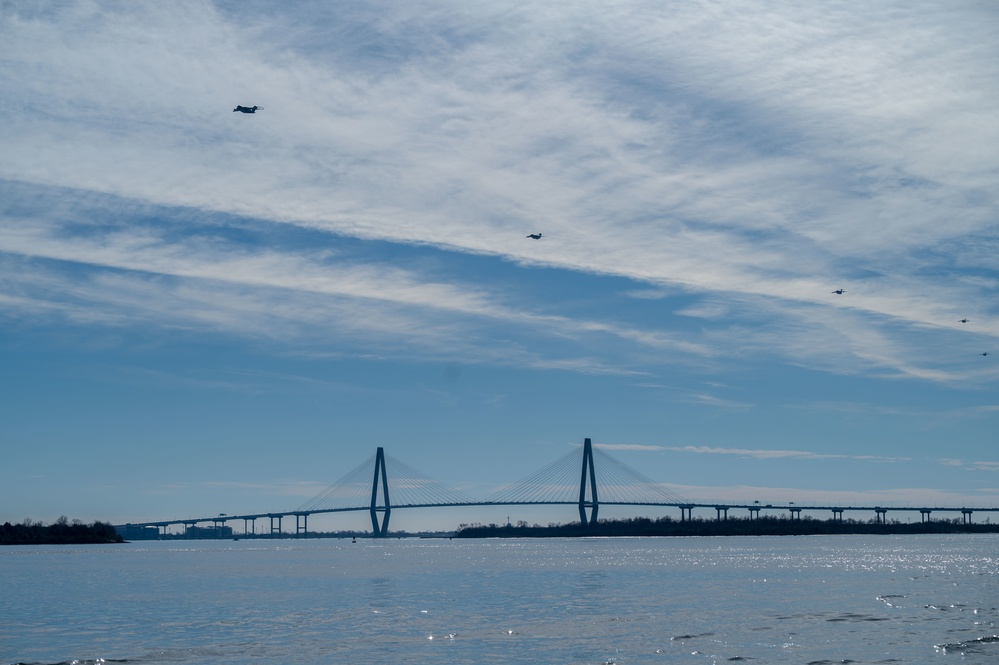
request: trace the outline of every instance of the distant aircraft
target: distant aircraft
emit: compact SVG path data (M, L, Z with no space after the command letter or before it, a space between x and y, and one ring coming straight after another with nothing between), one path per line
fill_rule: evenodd
M243 105L237 105L233 110L233 112L240 112L250 114L254 113L258 110L263 110L263 108L255 105L251 107L241 106Z
M987 352L984 352L979 355L986 356L991 355Z
M958 321L958 322L962 323L966 323L970 322L970 320L966 318L964 318Z
M546 237L541 233L538 233L534 234L530 234L524 237L532 239L537 240L538 240L544 237Z
M845 289L839 288L841 289L837 289L830 293L841 295L845 293Z

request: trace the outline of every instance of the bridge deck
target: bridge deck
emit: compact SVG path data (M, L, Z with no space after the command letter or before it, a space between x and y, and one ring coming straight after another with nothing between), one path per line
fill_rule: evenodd
M280 519L296 516L296 531L303 531L299 519L319 514L369 511L375 535L386 535L389 515L392 509L551 505L577 505L583 525L596 520L599 506L673 507L681 509L681 520L691 517L693 508L716 509L719 519L731 509L745 509L754 517L761 512L785 511L800 517L801 512L830 511L837 517L846 512L874 512L882 522L887 512L920 512L926 521L933 512L962 513L967 521L974 512L998 512L999 507L907 506L813 504L782 503L778 504L707 502L688 501L592 445L589 438L581 445L582 465L576 451L571 451L551 464L484 500L474 499L385 454L383 448L324 491L295 510L138 522L119 526L165 528L172 525L223 524L230 521L272 519L272 532L280 532ZM273 520L278 520L277 530Z
M794 504L765 504L673 503L600 501L599 506L627 506L670 507L688 509L738 510L780 512L798 511L807 512L821 511L826 512L838 511L849 512L916 512L923 513L946 512L960 513L979 512L999 512L999 507L895 506L872 505L868 506L851 506L827 504L816 505ZM174 525L194 525L204 523L223 524L230 521L293 517L348 512L370 512L370 506L358 506L310 510L230 515L130 523L116 526L147 527L164 527ZM577 505L578 501L511 501L501 502L484 501L480 502L405 504L391 504L390 509L508 506L547 505Z

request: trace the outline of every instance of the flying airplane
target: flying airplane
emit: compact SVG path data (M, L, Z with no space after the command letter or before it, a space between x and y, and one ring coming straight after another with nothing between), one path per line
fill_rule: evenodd
M966 323L970 322L970 320L966 318L964 318L958 321L958 322L962 323Z
M987 352L984 352L979 355L986 356L991 355Z
M541 233L533 233L535 234L530 234L524 237L532 239L537 240L538 240L544 237L546 237Z
M233 110L233 112L240 112L250 114L254 113L258 110L263 110L263 108L255 105L251 107L241 106L243 105L237 105Z
M830 293L841 295L845 293L845 289L839 288L841 289L837 289Z

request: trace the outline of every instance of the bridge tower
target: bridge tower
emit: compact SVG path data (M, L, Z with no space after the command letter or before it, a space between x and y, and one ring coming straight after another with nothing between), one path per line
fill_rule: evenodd
M374 537L386 537L388 533L388 527L391 509L385 462L384 451L382 447L377 448L370 509L373 533ZM380 475L383 498L382 506L378 506L379 475ZM383 512L383 520L379 523L378 512Z
M579 499L578 504L581 524L584 526L596 524L599 507L591 442L590 438L584 438L584 444ZM587 476L589 476L590 498L587 501ZM587 507L591 509L588 520L586 511Z

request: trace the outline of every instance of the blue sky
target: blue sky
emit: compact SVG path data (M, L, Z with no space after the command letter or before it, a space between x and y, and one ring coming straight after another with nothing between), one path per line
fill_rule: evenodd
M294 509L372 455L376 447L450 486L481 498L540 469L589 437L617 458L693 501L772 501L999 506L999 117L999 8L984 2L812 3L661 2L481 3L453 2L217 2L123 3L9 2L0 11L0 423L5 482L0 487L0 520L74 518L120 522ZM392 515L396 528L447 527L489 515L416 514ZM570 521L574 510L513 519ZM236 103L265 107L254 116L231 112Z

